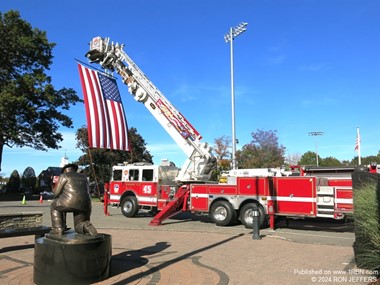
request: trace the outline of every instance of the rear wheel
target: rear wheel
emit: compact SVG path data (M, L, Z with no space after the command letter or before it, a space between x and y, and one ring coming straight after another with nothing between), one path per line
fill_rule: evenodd
M257 206L259 213L259 224L260 228L266 227L268 222L268 220L265 211L262 206L254 203L247 203L249 204L244 205L240 211L240 220L245 227L248 228L252 229L253 227L253 216L254 206L257 205Z
M228 226L232 224L236 221L236 213L234 209L230 203L226 201L216 201L212 206L210 211L210 215L213 222L218 226Z
M124 198L123 199L121 203L121 210L124 216L129 217L133 217L137 214L139 209L138 204L137 198L133 196L128 196Z

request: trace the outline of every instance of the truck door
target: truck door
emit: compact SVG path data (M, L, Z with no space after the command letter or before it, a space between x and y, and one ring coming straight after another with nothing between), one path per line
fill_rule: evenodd
M157 184L154 180L154 169L152 168L142 168L144 169L140 169L139 176L138 184L141 186L138 199L140 204L143 205L153 206L157 206Z
M191 186L190 207L191 211L208 212L209 204L209 187L206 185L199 184L195 184Z

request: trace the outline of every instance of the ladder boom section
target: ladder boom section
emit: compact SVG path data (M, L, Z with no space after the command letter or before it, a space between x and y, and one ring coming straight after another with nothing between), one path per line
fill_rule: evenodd
M201 141L202 137L199 133L189 122L170 102L162 93L148 78L131 58L123 51L124 46L117 43L110 42L109 38L94 37L90 43L90 50L86 53L86 57L93 63L99 63L101 67L111 72L115 71L121 76L123 83L128 86L128 91L133 95L135 100L144 104L145 106L184 152L187 158L177 178L178 181L190 181L192 180L205 181L209 180L216 163L216 159L212 155L210 146L206 143Z

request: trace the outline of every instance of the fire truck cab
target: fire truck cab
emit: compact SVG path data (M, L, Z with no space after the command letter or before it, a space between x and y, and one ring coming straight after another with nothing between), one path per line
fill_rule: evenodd
M109 203L113 206L121 207L122 214L127 217L132 217L136 215L140 209L145 209L150 211L154 214L160 209L161 205L166 204L168 200L172 199L176 191L176 185L174 181L180 170L170 162L164 159L159 166L143 162L128 164L127 163L115 165L112 170L112 177L108 187L109 195Z

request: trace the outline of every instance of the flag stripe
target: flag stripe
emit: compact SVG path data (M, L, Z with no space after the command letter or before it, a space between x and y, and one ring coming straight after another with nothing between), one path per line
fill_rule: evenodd
M86 79L86 87L88 91L88 97L90 113L90 123L87 125L91 125L93 130L89 131L88 136L91 137L91 142L90 146L101 146L101 138L104 140L100 126L101 123L104 127L103 120L104 117L103 112L103 108L100 107L102 102L102 98L101 97L96 74L92 71L88 69L85 69Z
M90 112L91 116L91 124L95 129L94 131L89 134L89 137L91 134L92 140L94 145L100 145L100 136L96 136L96 134L100 134L100 129L99 124L100 120L99 116L99 112L96 112L98 105L99 97L98 99L99 93L94 81L97 79L93 77L96 76L90 70L86 70L87 80L88 78L87 87L90 92L89 93Z
M89 96L87 92L88 88L87 89L88 83L88 79L87 81L88 75L86 74L87 70L83 70L81 65L78 65L79 72L84 98L86 113L86 119L88 127L88 140L89 146L92 145L93 145L92 136L89 134L92 134L92 124L88 122L91 122L90 109L90 104L89 100L90 100Z
M122 118L125 118L125 115L123 109L121 105L119 105L118 108L119 109L118 114L119 112L121 119L120 117L120 121L121 133L120 131L121 138L126 137L127 135L126 125L122 123ZM122 138L122 143L121 148L124 149L128 149L128 144L127 146L126 140L123 140Z
M88 135L89 147L100 148L104 148L118 150L129 150L129 145L127 128L127 124L119 92L115 80L79 64L78 65L86 109L86 117L88 129Z
M119 135L119 125L116 112L115 103L113 102L108 101L107 104L111 121L114 122L114 128L111 129L112 134L111 138L112 136L113 139L111 143L111 149L115 149L114 148L118 149L119 147L119 143L120 139L118 133Z

